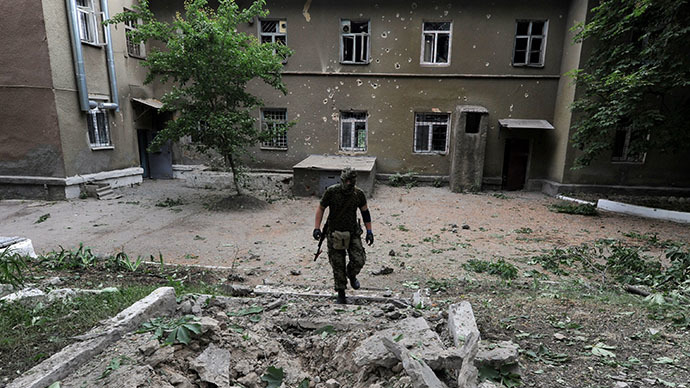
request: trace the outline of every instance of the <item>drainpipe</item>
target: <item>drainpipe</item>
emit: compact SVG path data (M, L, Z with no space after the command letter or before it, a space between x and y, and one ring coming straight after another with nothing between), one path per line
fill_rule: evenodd
M110 25L105 25L105 33L107 45L106 46L106 53L108 72L110 84L111 98L111 103L100 104L102 109L115 109L115 111L119 112L119 101L115 68L113 50L110 29ZM103 12L105 21L109 19L108 0L100 0L101 10Z
M90 108L90 102L88 99L88 93L85 74L83 56L80 36L79 31L77 9L76 4L76 0L66 0L68 14L70 34L72 42L72 47L73 59L75 67L78 95L81 111L88 111Z

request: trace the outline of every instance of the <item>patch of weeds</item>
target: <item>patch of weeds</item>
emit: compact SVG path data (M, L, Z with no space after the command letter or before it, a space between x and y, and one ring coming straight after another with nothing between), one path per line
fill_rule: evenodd
M324 339L329 335L334 335L336 332L335 328L331 325L326 325L316 329L314 332L315 335L320 335L322 339Z
M411 281L409 282L403 282L402 285L407 288L414 289L418 289L420 288L419 283L419 281Z
M117 266L131 272L136 272L142 263L144 259L140 256L133 260L129 258L127 254L123 252L119 252L119 253L115 255L114 259Z
M192 315L186 315L179 318L159 317L153 318L143 324L137 333L143 333L152 332L154 338L166 345L172 345L176 343L181 343L187 345L191 340L193 334L197 335L201 333L201 326L198 322L198 318Z
M34 224L38 224L43 222L47 220L52 215L49 213L48 213L41 215L34 223Z
M523 228L516 229L513 231L514 233L523 234L529 234L533 233L533 230L531 228L527 227L521 227Z
M563 202L559 203L553 204L548 209L554 212L578 215L595 216L598 214L595 206L590 204L583 204L567 202Z
M490 274L499 276L503 279L515 279L518 274L518 269L513 264L506 262L503 258L499 258L496 262L492 262L475 259L470 259L467 263L463 264L463 268L469 271L480 273L486 272Z
M541 343L536 351L528 350L523 353L534 362L542 362L549 365L560 365L570 361L570 357L564 353L556 353L552 352L549 348L542 344Z
M432 277L431 279L427 280L426 285L431 291L436 293L445 292L452 286L452 279L436 279Z
M403 174L397 173L389 177L389 185L395 187L399 187L404 186L408 189L417 185L416 173L411 171Z
M79 247L75 250L68 250L60 246L60 252L53 251L40 258L40 263L52 269L84 269L95 265L98 258L91 250L91 248L83 246L83 243L79 243Z
M485 365L480 368L478 374L480 380L489 380L500 384L505 387L512 388L522 386L523 383L519 374L515 373L516 368L514 364L510 364L506 365L502 365L497 369L489 365Z
M10 284L15 290L23 286L25 282L25 276L24 271L28 270L27 260L21 255L17 253L10 253L9 248L8 248L0 252L0 284Z
M492 196L499 199L509 199L509 197L502 193L493 193Z
M194 240L198 240L201 241L206 240L206 238L199 235L195 235L194 238ZM270 227L269 225L268 227Z
M557 275L567 276L571 273L561 266L572 267L573 265L579 258L572 248L565 249L555 248L552 250L542 255L532 257L529 264L541 264L542 268Z
M634 231L625 233L621 233L625 236L642 242L649 246L661 248L670 248L681 244L670 239L664 240L660 240L656 233L644 233L644 234Z
M282 384L283 380L285 376L284 370L281 368L277 368L273 366L269 366L266 372L261 376L261 380L267 383L266 388L279 388Z
M440 241L440 236L437 234L434 235L430 237L424 237L422 240L422 242L433 243L435 243Z
M432 183L432 186L438 188L444 186L444 182L442 178L438 177L436 179L435 177Z
M406 227L407 226L400 224L402 225L398 225L397 229L401 231L406 232L410 230Z
M157 207L166 207L171 208L177 206L183 205L185 203L179 198L175 200L176 199L167 198L166 196L166 199L158 202L154 205Z

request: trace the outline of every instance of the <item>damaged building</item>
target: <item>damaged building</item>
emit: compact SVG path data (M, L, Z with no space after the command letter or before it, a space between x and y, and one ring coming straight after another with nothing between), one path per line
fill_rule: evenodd
M383 180L392 174L412 171L430 180L447 181L453 191L492 189L545 191L550 194L582 190L626 190L632 192L688 192L690 180L683 157L654 151L642 156L628 152L630 136L623 128L615 136L614 147L585 168L572 170L578 151L571 145L572 103L579 91L566 73L584 65L589 47L573 43L572 26L585 20L592 5L587 0L475 1L356 1L286 0L266 2L270 15L242 26L262 41L283 42L295 51L284 66L283 79L289 92L286 96L258 82L250 84L251 91L262 98L266 105L256 112L256 125L267 127L283 120L296 122L286 133L253 148L250 167L262 170L290 171L312 155L376 158L370 173ZM45 0L19 6L6 1L0 7L6 17L0 33L0 107L0 197L73 198L80 195L82 183L107 183L114 187L141 182L142 178L172 178L175 169L199 161L179 147L168 146L155 153L146 152L150 141L171 117L158 111L165 86L155 82L144 86L147 43L130 42L124 34L137 24L102 26L99 22L132 6L133 0ZM183 9L183 1L151 1L152 10L164 21Z

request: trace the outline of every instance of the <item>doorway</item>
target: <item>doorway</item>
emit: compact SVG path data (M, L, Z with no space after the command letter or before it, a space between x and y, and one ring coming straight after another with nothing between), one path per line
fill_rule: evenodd
M524 188L527 176L527 172L529 159L530 143L528 139L506 139L504 158L502 180L502 190L520 190Z

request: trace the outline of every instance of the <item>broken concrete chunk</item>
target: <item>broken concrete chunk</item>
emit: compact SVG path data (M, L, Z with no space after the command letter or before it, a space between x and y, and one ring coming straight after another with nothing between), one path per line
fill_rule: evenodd
M219 332L220 328L219 327L219 323L216 319L210 318L212 317L203 316L198 322L200 325L202 334L211 331L209 332L215 333Z
M151 339L139 347L138 350L145 356L149 356L155 352L160 346L159 342L155 339Z
M146 359L147 364L154 368L164 361L171 359L172 356L175 350L172 346L168 346L158 348L147 360Z
M459 351L463 359L462 367L458 376L458 388L477 388L478 378L478 370L474 364L475 358L477 354L479 345L479 336L478 332L472 332L465 338L465 342Z
M260 386L264 386L260 384L259 376L254 372L250 372L249 374L237 380L238 383L245 387L251 388L255 388Z
M211 343L198 357L191 362L190 368L196 371L199 375L200 380L209 383L214 384L220 388L229 388L229 373L230 353L228 350L220 348Z
M391 368L398 363L398 358L393 355L382 343L382 338L388 338L393 340L400 345L407 348L415 347L415 353L423 360L428 363L430 367L436 369L440 367L443 362L438 359L438 354L443 354L444 346L437 333L431 330L424 318L406 318L396 323L395 327L380 331L363 341L353 352L353 360L357 366L362 367L369 365L375 365L387 368Z
M412 386L416 388L446 388L445 384L441 382L431 368L418 356L407 350L407 348L395 342L391 338L385 337L382 340L383 346L397 357L401 362L407 374L411 379Z
M519 346L511 341L499 341L501 342L487 344L483 342L479 344L479 348L475 360L476 365L482 366L485 365L490 365L494 367L516 363L518 360L519 351L518 353Z
M488 381L485 381L480 384L479 384L478 388L499 388L499 386L492 382Z
M330 378L332 379L329 379L325 382L326 388L340 388L340 384L337 380Z
M175 386L191 386L191 383L188 378L178 373L174 369L164 367L162 369L162 373L166 378L169 383Z
M45 294L42 290L34 288L28 288L7 295L1 298L0 297L0 301L8 303L20 302L29 305L35 303L38 301L45 299Z
M413 306L417 308L422 308L427 307L431 305L431 300L421 289L416 291L413 295Z
M479 331L476 323L471 304L467 301L464 301L458 304L454 304L449 307L448 315L448 326L450 335L456 347L460 347L464 343L466 338L472 333L476 333L478 339L480 338Z

